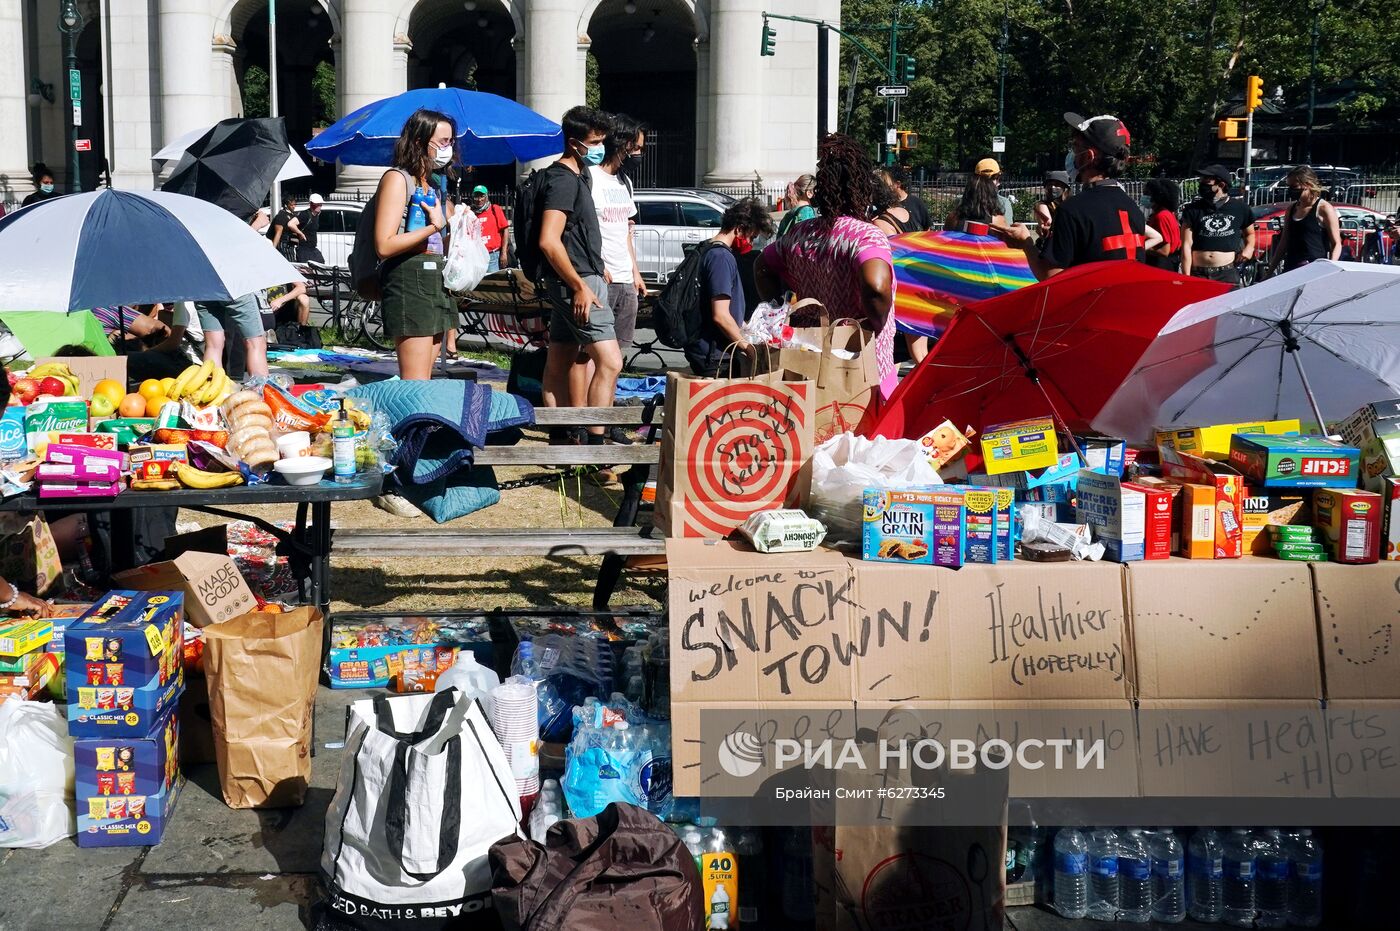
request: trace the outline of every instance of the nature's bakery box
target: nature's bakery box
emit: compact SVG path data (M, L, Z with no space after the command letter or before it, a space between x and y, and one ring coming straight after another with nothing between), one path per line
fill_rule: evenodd
M1174 560L1132 564L1127 567L1130 624L1138 695L1141 699L1230 700L1321 699L1322 693L1311 576L1307 564L1253 557L1231 562Z
M1145 797L1268 798L1325 798L1331 794L1332 778L1321 702L1314 700L1232 701L1141 699L1138 708L1139 746L1142 793Z
M1326 562L1308 564L1312 572L1321 642L1325 697L1330 700L1400 699L1400 644L1395 643L1394 630L1400 611L1400 563L1389 561L1375 564L1356 566Z

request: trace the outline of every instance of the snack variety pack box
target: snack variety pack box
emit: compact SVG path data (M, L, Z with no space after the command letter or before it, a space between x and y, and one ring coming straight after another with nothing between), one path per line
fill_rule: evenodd
M1183 495L1190 498L1183 501L1183 508L1190 508L1192 523L1188 525L1183 515L1182 534L1182 554L1197 558L1239 558L1243 555L1242 506L1244 487L1243 476L1229 465L1165 447L1159 447L1163 475L1183 486ZM1211 557L1205 557L1196 544L1203 536L1194 521L1205 516L1197 509L1205 503L1199 494L1186 485L1205 485L1214 491L1211 518L1214 529L1214 551Z
M154 845L159 842L169 819L180 784L178 755L179 739L176 709L174 704L153 721L149 733L137 736L108 735L101 738L76 739L74 745L78 846L83 847Z
M1014 491L1009 488L997 488L996 493L996 561L1010 561L1014 556L1016 536L1015 509L1016 508Z
M1357 486L1359 473L1359 449L1332 442L1324 437L1304 436L1281 437L1258 434L1236 434L1231 439L1230 463L1252 483L1271 488L1285 487L1300 488L1353 488Z
M1382 497L1375 493L1357 489L1320 489L1313 494L1314 526L1320 531L1331 559L1336 562L1358 564L1378 562L1379 557L1383 504Z
M40 619L0 619L0 657L19 657L43 647L52 639L54 626L51 621Z
M1228 424L1160 430L1156 431L1156 445L1199 456L1223 461L1229 458L1231 437L1238 433L1277 435L1297 435L1300 430L1300 421L1296 419L1263 422Z
M65 630L66 693L70 734L75 737L119 737L144 736L165 709L173 706L183 685L183 595L178 592L146 592L121 590L109 592Z
M1077 491L1077 510L1079 521L1092 526L1096 539L1104 545L1107 559L1117 562L1127 562L1145 559L1146 491L1124 483L1116 476L1106 475L1085 469L1080 472Z
M991 426L983 433L980 440L983 459L983 471L990 475L1045 468L1056 464L1059 458L1058 445L1052 418L1044 417Z
M966 523L964 499L961 491L943 486L929 486L925 488L897 490L866 489L863 496L863 523L862 558L867 560L960 567L966 559Z
M1266 530L1270 525L1300 524L1309 518L1310 512L1307 506L1310 496L1304 491L1290 491L1247 486L1242 504L1243 547L1246 554L1265 555L1271 551L1272 546L1270 537Z

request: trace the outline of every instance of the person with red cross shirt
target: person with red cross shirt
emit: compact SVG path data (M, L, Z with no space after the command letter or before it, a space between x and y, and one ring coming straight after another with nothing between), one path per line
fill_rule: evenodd
M1042 281L1068 268L1087 263L1110 260L1146 261L1146 221L1140 208L1117 181L1125 167L1130 145L1130 133L1120 120L1108 114L1086 118L1070 112L1063 116L1073 129L1070 150L1066 157L1066 171L1082 185L1080 192L1063 203L1056 213L1054 230L1043 250L1038 249L1027 226L1019 224L1004 230L990 230L1009 245L1025 250L1030 269Z

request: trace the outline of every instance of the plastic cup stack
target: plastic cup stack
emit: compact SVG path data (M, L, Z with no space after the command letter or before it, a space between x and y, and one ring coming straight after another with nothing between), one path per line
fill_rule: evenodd
M525 676L513 676L492 691L492 728L501 744L516 780L517 791L523 801L538 795L540 788L538 748L539 744L538 701L534 682Z

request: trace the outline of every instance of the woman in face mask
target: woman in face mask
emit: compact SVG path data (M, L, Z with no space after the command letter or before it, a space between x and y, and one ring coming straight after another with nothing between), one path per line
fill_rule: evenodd
M1284 271L1290 270L1324 258L1338 260L1342 247L1338 214L1335 208L1322 198L1322 186L1314 171L1309 166L1300 166L1290 171L1286 178L1291 203L1284 217L1282 232L1278 239L1274 259L1282 256Z
M56 189L54 178L51 172L42 163L35 166L32 175L32 180L36 188L34 192L25 197L20 206L28 206L34 203L60 196Z
M375 248L382 261L382 308L385 331L395 342L401 378L428 380L445 334L457 325L457 305L443 286L444 237L450 212L444 188L433 176L448 169L454 157L455 126L447 115L424 109L413 114L406 123L395 146L391 169L382 176L377 191L375 226Z
M1034 206L1033 210L1041 238L1051 235L1054 216L1060 205L1068 197L1070 188L1069 173L1062 171L1054 171L1046 174L1044 181L1043 196Z

